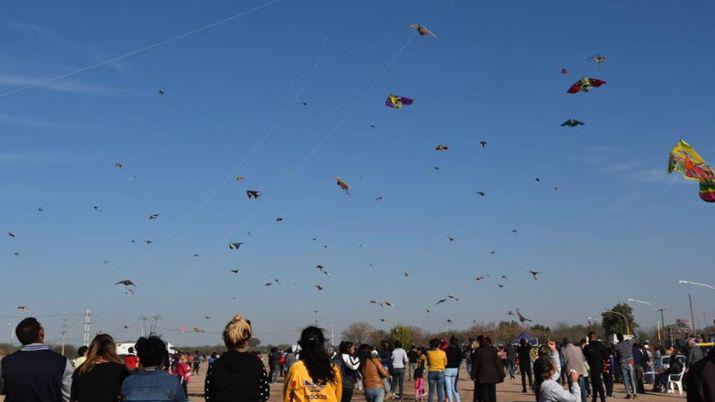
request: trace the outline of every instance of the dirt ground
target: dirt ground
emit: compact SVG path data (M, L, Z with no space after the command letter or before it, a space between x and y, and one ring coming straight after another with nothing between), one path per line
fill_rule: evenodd
M534 402L535 399L533 394L525 394L521 392L521 388L520 377L514 380L506 379L504 383L497 385L497 400L500 402ZM206 367L203 363L199 375L192 378L192 382L189 387L190 400L194 402L199 401L204 401L204 398L200 396L203 392L203 386ZM655 401L663 402L670 401L685 401L685 394L680 396L676 394L655 393L641 394L637 400L646 402ZM473 385L464 369L460 375L459 388L462 401L467 402L472 402L473 398ZM271 402L279 402L282 398L282 383L276 383L271 386ZM405 401L414 401L414 383L410 381L406 381L405 388ZM614 393L614 397L610 400L624 400L625 394L623 384L615 384ZM357 393L353 397L353 401L358 402L365 402L364 395ZM426 397L422 401L427 402ZM651 387L647 384L646 389Z

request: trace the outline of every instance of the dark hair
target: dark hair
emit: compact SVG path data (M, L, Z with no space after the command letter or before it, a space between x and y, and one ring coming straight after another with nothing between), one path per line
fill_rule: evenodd
M597 340L597 334L593 331L588 334L590 340Z
M342 354L350 354L349 349L353 347L354 346L353 342L348 341L344 341L340 343L339 348L339 353Z
M300 357L314 382L318 384L323 384L336 381L336 377L330 357L325 345L325 339L321 328L313 326L309 326L302 331L299 343L301 350Z
M480 345L483 346L488 347L492 345L492 341L490 337L489 336L485 336L482 341Z
M537 358L533 364L534 378L534 393L535 391L537 402L539 399L540 387L544 381L550 378L551 372L553 367L553 363L551 358L547 356L544 356Z
M136 352L134 350L134 347L129 347L128 349L128 353L132 354L132 353Z
M27 345L39 341L40 337L40 333L42 326L36 318L32 317L29 317L22 320L16 327L15 333L18 339L23 345Z
M84 356L88 351L89 348L86 346L82 346L77 349L77 355L80 357Z
M371 358L371 353L373 349L370 345L366 344L362 344L358 347L357 354L358 358L360 362L359 371L363 372L366 366L366 362Z
M458 345L458 341L457 337L453 335L450 339L450 345L456 346Z
M395 349L403 347L402 346L402 345L400 341L398 340L397 339L394 343L394 347Z
M154 367L166 365L168 361L168 351L165 343L159 336L151 335L148 337L140 337L135 344L138 357L142 367Z
M432 349L438 348L440 344L440 340L436 338L429 340L429 347Z
M571 344L571 340L567 337L564 337L562 341L564 346L569 344L570 342Z
M526 339L524 338L523 337L520 341L520 345L523 346L525 346L527 343Z
M617 332L616 337L619 342L623 342L624 338L624 337L622 333L618 333Z

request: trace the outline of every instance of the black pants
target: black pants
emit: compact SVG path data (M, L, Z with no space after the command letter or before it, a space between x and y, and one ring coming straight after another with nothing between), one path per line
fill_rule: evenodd
M477 402L497 402L496 395L496 384L492 383L483 383L478 385L478 387L475 387L475 393L479 392L478 393L477 398Z
M271 383L275 382L276 378L275 376L276 372L276 366L269 366L269 382Z
M599 395L602 402L606 401L605 391L601 375L603 369L594 368L596 369L592 369L590 379L592 387L592 402L597 402Z
M612 397L613 395L614 381L612 374L608 373L604 373L603 377L605 385L606 390L606 394L608 397Z
M350 402L353 395L353 388L343 388L342 393L341 402Z
M533 387L533 382L532 369L530 365L526 366L520 366L520 370L522 382L522 392L527 392L526 383L526 379L528 375L528 379L529 389L530 391Z
M635 365L634 368L634 373L636 385L636 392L639 393L645 393L645 390L643 380L643 369L641 365Z

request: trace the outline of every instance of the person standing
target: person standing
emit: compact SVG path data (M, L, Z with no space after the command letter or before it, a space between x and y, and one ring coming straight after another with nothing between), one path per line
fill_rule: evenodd
M385 399L392 399L391 388L391 377L393 373L392 368L392 357L391 350L389 342L383 341L381 347L378 352L382 364L388 371L388 377L383 378L383 382L385 389Z
M440 344L440 339L433 339L429 341L430 350L427 353L428 381L428 402L433 402L435 391L437 394L438 402L444 402L444 389L445 382L444 371L446 367L447 361L446 353L439 348Z
M412 345L410 349L407 353L409 362L409 368L408 372L409 378L410 380L414 380L414 373L417 365L417 361L419 357L419 353L416 346Z
M72 361L72 362L75 369L79 367L86 359L86 355L88 351L88 347L83 345L83 346L79 347L77 351L77 356L79 356Z
M533 382L531 360L531 352L532 346L526 339L522 338L520 341L520 345L517 349L517 353L519 360L519 368L521 375L522 389L522 393L527 393L526 383L527 377L528 379L529 390L533 387Z
M85 362L74 371L70 397L71 402L116 402L121 397L121 389L124 379L130 374L123 362L116 354L116 346L112 337L107 334L100 334L95 337L90 345Z
M405 368L409 361L406 351L403 349L400 341L395 341L394 345L395 347L392 352L391 356L392 374L391 392L396 398L403 399L404 389L404 374ZM399 388L399 394L397 392Z
M227 350L213 364L209 365L205 381L205 401L210 402L229 402L233 401L264 402L268 400L270 395L269 377L261 360L249 350L252 331L251 322L236 314L225 327L223 334L223 340Z
M503 364L498 356L496 348L492 344L491 340L487 335L480 340L480 345L473 359L473 370L471 376L475 384L475 401L480 402L496 402L496 384L502 382L505 376Z
M703 359L703 354L702 349L698 345L695 339L690 339L688 342L688 352L687 359L688 365L692 366L694 364Z
M564 338L563 343L562 353L564 357L565 365L564 370L568 373L575 371L578 375L578 385L581 395L581 402L587 402L587 397L585 380L587 375L585 357L583 351L580 346L574 345L568 338ZM574 389L573 383L569 380L569 388Z
M643 378L645 359L641 347L639 343L634 343L632 350L632 352L634 363L634 374L636 386L635 391L641 394L645 393L644 383Z
M605 346L602 342L598 340L595 332L589 332L589 343L584 351L588 365L590 368L590 375L592 390L592 402L596 402L600 396L601 402L605 402L606 400L604 385L602 379L605 369L604 363L609 359L609 355Z
M339 346L339 353L334 357L333 362L339 366L341 371L343 391L342 393L341 402L350 402L353 395L353 391L358 379L358 372L360 365L360 361L356 355L356 349L353 343L348 341L343 341Z
M301 348L300 357L289 369L285 381L283 391L283 402L310 402L314 401L327 402L340 402L342 397L342 380L339 366L331 362L330 355L326 347L326 341L322 330L314 326L309 326L302 331L299 343Z
M269 370L269 378L271 383L276 382L278 377L278 373L280 369L280 364L281 354L276 347L272 347L268 356Z
M515 379L516 365L515 366L516 354L516 348L513 344L509 343L506 347L507 357L507 366L510 377L510 379Z
M631 340L624 340L623 334L618 333L617 338L618 342L615 346L615 350L617 357L617 361L620 367L622 376L622 380L625 386L627 395L625 399L637 398L634 371L634 361L632 352L633 348L633 344Z
M135 353L133 346L128 348L128 353L124 358L124 364L129 373L132 373L137 370L139 364L139 360Z
M175 373L179 378L183 389L186 396L188 397L188 385L191 379L192 371L189 361L190 355L186 354L181 354L177 368Z
M425 348L420 348L418 352L417 362L414 374L415 388L415 399L420 402L426 394L424 387L424 371L426 367L426 354L427 352Z
M709 354L705 357L699 360L689 368L689 372L687 382L687 402L708 402L715 401L715 348L711 348Z
M458 381L459 369L464 356L458 344L458 340L454 335L450 339L450 343L446 351L447 358L447 362L445 370L445 377L446 397L451 402L461 402L461 398L458 389Z
M362 344L358 349L358 358L360 361L360 371L362 379L365 397L368 402L383 402L385 398L385 390L383 382L383 378L388 377L388 371L382 364L377 351L367 344Z
M15 334L22 345L21 349L3 358L0 362L0 394L5 396L5 402L58 402L70 399L73 368L71 362L63 356L52 351L45 343L45 330L38 320L33 317L24 318L16 327Z
M192 363L193 367L192 368L192 375L198 375L199 373L202 357L200 353L196 350L193 356Z
M187 397L182 388L180 379L163 371L168 364L168 353L166 343L156 336L150 336L146 338L142 337L134 344L140 361L140 367L137 372L125 379L122 385L121 392L123 402L143 402L147 401L160 402L187 402Z

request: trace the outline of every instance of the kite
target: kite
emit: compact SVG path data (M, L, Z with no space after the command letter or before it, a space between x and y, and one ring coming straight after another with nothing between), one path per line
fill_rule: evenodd
M508 280L508 277L505 275L501 275L501 278L507 280Z
M437 166L434 166L433 168L434 170L438 170L441 169Z
M410 274L409 272L403 272L404 277L407 278L411 275Z
M490 251L490 254L494 255L497 253L494 251Z
M16 256L20 256L20 253L18 252L14 252L13 255Z
M98 212L102 212L102 210L100 206L93 206L93 209Z
M571 86L567 91L568 93L575 94L581 92L588 92L591 87L599 87L607 83L602 80L594 78L584 77L578 81Z
M160 89L158 90L158 94L164 96L162 95L166 95L165 94L164 90Z
M370 300L370 303L373 304L377 304L377 301L375 300Z
M486 193L482 191L478 191L477 194L482 197L486 196Z
M442 144L440 144L435 147L436 152L437 151L445 151L449 149L448 147Z
M556 186L553 187L554 191L558 191L558 187Z
M452 324L452 320L450 319L446 319L446 321L448 324Z
M251 198L256 199L260 197L261 195L262 194L258 191L254 190L247 190L246 193L248 198L251 199Z
M339 177L336 177L336 184L343 190L344 190L347 195L351 195L350 191L351 189L351 187L343 180Z
M318 291L322 291L324 289L322 285L316 284L315 287Z
M564 75L568 75L569 71L565 67L561 69L561 74Z
M503 288L505 286L502 284L497 284L499 288Z
M326 276L330 276L329 272L327 271L323 265L316 265L315 269L322 273L326 275Z
M685 179L689 180L698 181L700 184L699 194L701 199L706 202L715 202L715 173L710 165L684 140L680 140L673 148L670 153L669 158L668 173L679 172Z
M42 208L37 208L37 211L40 212L44 212L44 209Z
M155 220L161 215L158 213L154 213L149 216L149 220Z
M370 124L370 128L374 130L375 129L375 125L374 124Z
M182 326L179 328L179 332L183 333L187 333L188 332L188 328L186 326Z
M435 304L436 305L438 305L447 301L447 299L442 299L438 300Z
M374 200L378 202L383 200L383 197L381 196L377 196L379 197L375 197L377 198Z
M410 28L414 29L418 32L420 36L425 36L429 35L436 38L438 36L432 32L426 27L420 24L416 23L408 26L408 28Z
M199 254L197 253L196 252L193 256L197 258L198 256L199 258Z
M27 306L23 305L19 305L21 306L17 306L17 310L23 310L21 311L27 310Z
M428 309L425 309L425 310L428 314L432 312Z
M476 281L480 281L485 279L488 276L482 275L480 275L476 277Z
M232 250L238 250L243 243L241 242L234 242L229 244L229 249Z
M233 270L229 271L235 274L239 274L240 270L241 269L231 269Z
M536 182L540 182L542 180L538 177L536 177L535 180Z
M193 331L196 333L205 333L206 331L202 329L197 327L193 327Z
M15 238L16 237L14 233L10 232L8 232L8 236L12 238Z
M515 315L513 311L512 310L508 310L506 314L506 315L510 316L514 316Z
M512 233L517 233L518 231L518 229L512 229Z
M384 302L384 306L388 307L392 307L393 305L392 303L388 301L384 301L383 304Z
M604 63L607 59L606 57L599 54L596 54L588 58L588 60L591 60L597 63L598 67L600 68L602 63Z
M153 242L152 240L144 240L144 241L146 245L150 245L154 243Z
M407 106L413 104L413 99L392 94L391 94L386 98L385 105L388 107L395 109L401 109L403 105Z
M487 144L487 141L482 140L481 142L480 140L480 146L481 144L482 148L485 148Z
M308 104L308 103L304 101L300 103L304 106L307 106Z
M243 176L236 176L235 179L236 181L241 182L245 180L245 177Z
M277 223L279 223L283 221L285 219L282 217L277 217L276 220Z
M561 124L562 127L572 127L570 128L576 127L580 125L584 125L586 124L578 120L570 118Z
M516 309L516 310L518 317L518 318L521 323L528 322L532 322L532 320L522 315L519 308Z
M136 286L132 281L128 279L124 279L124 280L119 281L114 285L123 285L125 288L125 293L129 293L134 294L134 290L135 289L131 288Z
M451 242L455 241L455 238L452 236L448 236L448 240Z
M115 165L114 166L119 169L121 169L125 166L121 163L115 163Z
M382 318L380 318L380 322L384 322L382 323L386 322L386 319Z
M538 279L537 276L538 275L541 273L536 271L530 270L529 271L532 276L533 276L534 280L537 280Z

